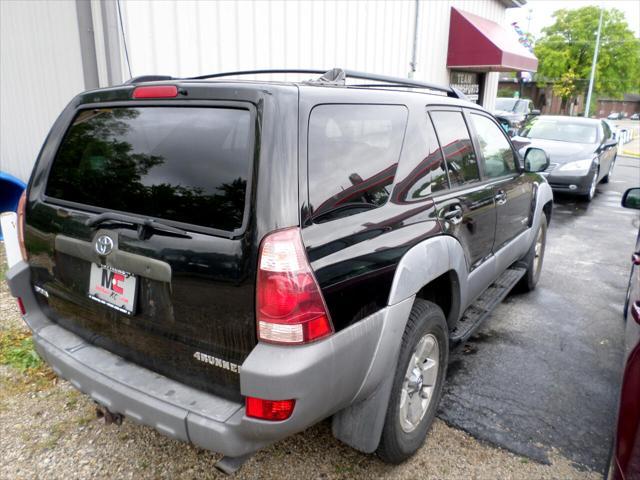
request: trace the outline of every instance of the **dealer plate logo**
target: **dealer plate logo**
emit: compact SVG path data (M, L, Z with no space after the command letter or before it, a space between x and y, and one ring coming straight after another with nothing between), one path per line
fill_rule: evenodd
M95 245L96 252L100 255L108 255L112 251L114 244L113 240L109 236L105 235L102 235L97 238Z

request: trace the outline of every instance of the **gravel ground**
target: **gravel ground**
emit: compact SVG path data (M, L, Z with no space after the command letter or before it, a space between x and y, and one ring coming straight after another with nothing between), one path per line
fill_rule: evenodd
M92 401L72 388L67 381L57 381L47 369L37 375L19 372L11 367L0 365L0 479L16 479L153 478L190 479L222 478L213 465L220 456L165 437L151 429L126 420L122 426L108 425L97 419ZM330 422L326 421L260 452L247 462L233 478L311 478L332 479L336 478L511 479L600 479L600 475L577 467L558 454L551 455L551 465L543 465L481 442L462 432L437 419L424 446L412 459L400 466L387 466L372 455L363 455L341 444L331 436ZM4 280L4 250L0 243L0 331L25 327Z

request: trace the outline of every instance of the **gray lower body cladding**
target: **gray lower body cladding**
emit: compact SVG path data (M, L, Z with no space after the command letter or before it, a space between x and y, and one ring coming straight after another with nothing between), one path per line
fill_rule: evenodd
M291 418L281 422L267 422L247 417L243 405L185 385L127 361L108 351L91 344L46 318L35 299L27 264L19 263L7 272L7 279L13 294L22 298L27 312L24 319L32 330L36 349L56 373L112 411L123 414L134 421L151 426L166 435L233 457L249 454L269 444L298 432L331 415L374 394L384 378L395 371L398 340L413 302L412 298L386 308L327 339L310 345L292 347L258 344L242 365L239 374L242 395L275 400L296 399L296 405Z

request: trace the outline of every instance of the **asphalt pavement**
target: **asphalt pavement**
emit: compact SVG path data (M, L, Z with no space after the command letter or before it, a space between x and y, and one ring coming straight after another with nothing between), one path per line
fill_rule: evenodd
M603 472L608 462L616 414L623 359L623 307L630 270L630 259L640 222L639 212L620 207L621 195L627 188L640 185L640 159L619 156L610 183L599 185L596 197L590 204L571 197L556 195L541 278L536 290L530 294L510 294L472 338L454 353L450 364L447 383L439 415L446 423L464 430L477 438L541 462L547 462L553 449L577 464Z

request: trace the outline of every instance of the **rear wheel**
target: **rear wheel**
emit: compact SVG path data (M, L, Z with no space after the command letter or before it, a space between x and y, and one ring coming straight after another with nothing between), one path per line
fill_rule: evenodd
M527 271L518 284L519 291L528 292L534 290L539 280L544 257L544 254L546 245L547 223L546 215L542 214L540 224L533 244L523 259L526 265Z
M441 309L436 304L417 298L409 318L403 337L390 400L385 420L381 441L377 451L378 456L385 462L397 464L412 456L422 445L434 418L441 395L448 362L448 330L445 317Z

